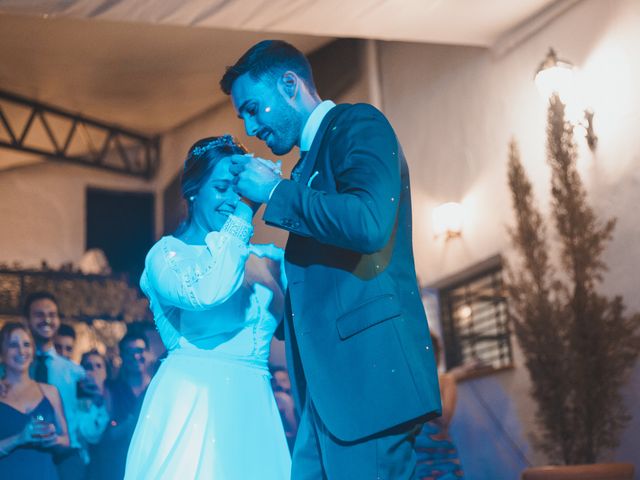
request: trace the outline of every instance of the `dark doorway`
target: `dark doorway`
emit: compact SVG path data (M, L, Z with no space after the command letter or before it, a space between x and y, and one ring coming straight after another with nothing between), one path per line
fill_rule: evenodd
M186 216L187 208L181 192L181 173L177 173L167 186L163 193L163 205L164 209L163 214L164 235L169 235L175 231Z
M87 227L86 238L86 248L99 248L103 250L114 273L125 273L129 275L130 282L137 285L141 273L144 267L144 261L146 254L154 242L154 195L150 193L131 192L88 188L87 193L86 223Z

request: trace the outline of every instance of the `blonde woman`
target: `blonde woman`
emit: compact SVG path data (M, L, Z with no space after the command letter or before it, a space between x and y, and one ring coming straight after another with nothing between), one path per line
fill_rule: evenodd
M0 478L22 479L35 478L40 480L59 479L53 460L53 454L59 452L69 446L67 427L58 390L54 386L33 381L29 375L29 367L33 360L35 348L33 337L25 325L15 322L8 322L0 329L0 355L4 372L3 385L4 396L0 397Z

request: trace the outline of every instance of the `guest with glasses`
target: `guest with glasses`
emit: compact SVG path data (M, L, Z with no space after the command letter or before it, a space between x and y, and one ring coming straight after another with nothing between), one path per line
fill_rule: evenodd
M76 339L76 333L74 328L70 324L61 323L54 338L54 346L58 355L59 355L69 360L73 361Z
M91 462L89 472L89 478L96 480L111 480L120 479L124 477L127 454L147 388L151 380L151 376L149 372L149 346L147 338L140 333L130 332L125 335L119 343L120 354L122 362L118 376L115 380L106 382L105 399L110 416L110 420L99 442L91 451ZM94 377L103 376L94 371Z

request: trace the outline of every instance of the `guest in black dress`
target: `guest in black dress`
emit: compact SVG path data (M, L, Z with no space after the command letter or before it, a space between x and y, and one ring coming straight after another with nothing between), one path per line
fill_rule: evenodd
M68 448L69 444L66 421L63 412L59 393L54 386L35 382L29 376L29 366L33 359L35 346L33 339L27 327L20 323L11 322L4 325L0 332L0 359L4 373L0 390L0 478L16 480L38 479L43 480L57 480L58 476L53 460L53 454Z

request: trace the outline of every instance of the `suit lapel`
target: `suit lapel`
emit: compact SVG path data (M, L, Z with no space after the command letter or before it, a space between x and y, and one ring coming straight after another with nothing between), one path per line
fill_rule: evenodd
M315 136L311 147L304 160L299 179L299 183L306 186L312 174L313 174L317 156L323 143L327 130L334 120L344 109L349 107L351 105L345 104L337 105L326 114Z

